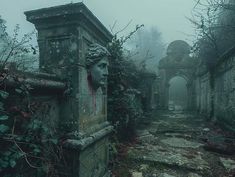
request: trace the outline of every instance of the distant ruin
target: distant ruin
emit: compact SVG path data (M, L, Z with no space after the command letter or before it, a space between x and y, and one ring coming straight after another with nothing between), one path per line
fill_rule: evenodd
M167 49L167 56L160 60L159 65L160 88L159 93L159 99L160 109L168 109L169 95L169 81L176 76L178 76L182 77L186 80L187 84L187 93L188 97L187 104L187 110L193 110L195 107L195 81L194 83L195 75L195 68L196 60L193 58L189 56L190 50L190 46L184 41L178 40L171 43L170 43Z

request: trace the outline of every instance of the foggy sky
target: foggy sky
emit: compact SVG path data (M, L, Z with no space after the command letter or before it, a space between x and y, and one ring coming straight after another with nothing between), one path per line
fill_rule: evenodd
M167 43L180 39L191 43L194 38L191 35L194 33L193 26L186 18L191 16L191 10L194 4L194 0L146 0L142 1L138 0L84 0L83 2L104 25L110 30L110 26L113 26L114 22L117 21L113 33L122 30L131 20L131 24L119 35L126 35L130 32L134 30L136 25L144 24L146 28L150 28L153 26L157 27L162 33L163 40ZM0 16L7 21L8 31L11 33L13 30L15 25L18 24L20 25L22 34L30 32L34 29L34 26L30 23L26 21L26 18L23 12L36 9L58 5L61 5L73 2L74 3L82 1L77 0L6 0L0 0Z

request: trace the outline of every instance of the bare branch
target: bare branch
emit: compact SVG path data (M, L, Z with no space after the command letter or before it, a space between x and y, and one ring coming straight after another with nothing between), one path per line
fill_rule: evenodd
M35 166L30 163L28 159L27 155L21 148L17 143L16 141L13 141L16 146L21 152L24 157L25 160L30 167L33 168L39 169L43 167L41 167Z
M117 21L116 19L114 23L111 28L111 26L109 26L110 28L111 33L113 33L113 30L117 23Z
M132 20L130 20L124 28L114 34L116 35L121 32L123 31L131 24Z

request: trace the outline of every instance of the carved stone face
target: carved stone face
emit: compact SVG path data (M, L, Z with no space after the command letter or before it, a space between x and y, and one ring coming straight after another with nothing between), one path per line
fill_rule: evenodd
M104 86L106 84L108 73L108 67L109 63L108 62L108 58L105 56L103 57L96 63L90 67L90 71L91 81L92 86L95 90L99 88L100 87Z

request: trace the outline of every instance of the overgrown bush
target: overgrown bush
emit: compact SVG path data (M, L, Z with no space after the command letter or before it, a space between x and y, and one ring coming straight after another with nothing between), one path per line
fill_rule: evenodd
M48 126L43 121L50 108L47 102L32 100L30 93L31 85L26 85L22 80L18 79L18 74L13 72L17 69L21 69L25 70L28 65L25 58L34 59L28 57L36 54L36 50L29 42L33 33L24 35L21 39L19 36L19 28L18 24L15 28L13 36L9 36L6 30L5 22L0 16L0 177L20 177L43 176L56 176L57 173L56 168L59 160L60 148L58 145L58 139ZM10 76L15 82L14 87L8 86L7 81ZM34 62L30 59L31 64Z
M196 55L208 68L210 71L214 68L216 63L221 56L222 55L231 48L234 47L235 34L234 30L235 12L235 6L233 0L197 0L193 10L192 11L193 16L190 20L195 27L196 36L196 40L194 43L194 51Z
M51 128L47 126L44 121L50 109L49 103L41 101L32 100L29 92L30 86L24 84L17 80L17 75L14 79L17 83L15 88L4 88L3 85L5 85L2 79L10 73L1 71L0 79L1 77L0 104L0 172L0 176L5 177L20 177L43 176L57 176L57 166L60 160L61 149L58 143L58 139L55 135Z
M14 31L12 36L10 36L7 32L6 28L7 28L5 20L3 20L0 15L0 59L1 69L3 69L3 66L9 65L9 63L13 63L15 68L22 70L35 70L39 67L37 67L39 59L38 58L38 47L34 46L30 43L33 35L37 34L34 30L33 32L23 35L22 37L19 35L20 31L20 26L18 25L15 26Z
M140 92L137 90L140 77L140 72L132 61L125 59L123 45L126 40L130 38L130 36L135 33L133 31L130 35L125 38L118 39L115 35L112 41L108 46L108 50L110 51L111 55L109 74L108 83L108 120L112 122L117 132L117 136L119 140L129 140L133 138L135 134L135 129L137 120L143 115L142 106L140 102ZM135 31L136 31L142 26L137 26Z

